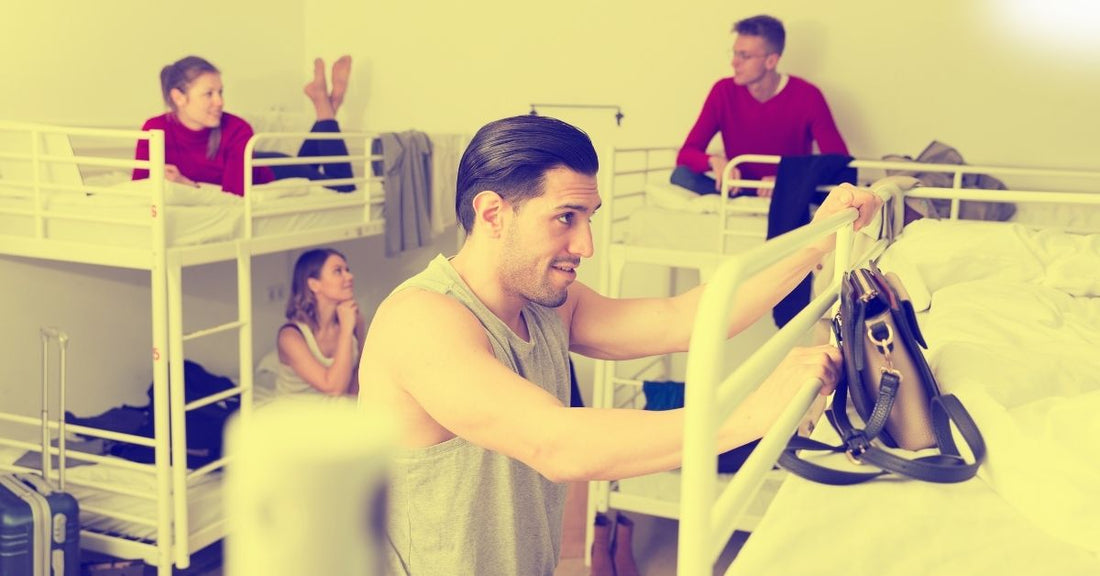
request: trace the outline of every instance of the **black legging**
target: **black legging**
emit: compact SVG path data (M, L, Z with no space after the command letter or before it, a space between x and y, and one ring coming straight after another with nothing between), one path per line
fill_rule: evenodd
M295 178L306 178L310 180L340 179L353 177L352 167L349 162L322 164L305 164L270 167L276 179ZM339 139L326 139L324 140L305 140L299 150L296 157L337 156L348 156L348 150L344 141ZM317 120L310 131L316 133L340 133L339 125L335 119ZM284 153L269 151L254 151L253 158L285 158L290 157ZM327 187L338 192L353 192L356 188L352 184L329 186Z

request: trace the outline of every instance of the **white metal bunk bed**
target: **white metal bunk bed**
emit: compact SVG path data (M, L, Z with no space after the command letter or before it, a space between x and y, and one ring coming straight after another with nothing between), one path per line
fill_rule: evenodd
M243 418L249 415L253 391L251 257L383 233L381 178L371 176L370 161L382 159L369 153L372 133L319 134L293 133L255 134L246 151L244 199L219 193L195 198L196 190L181 191L165 180L164 133L74 128L0 123L0 159L6 168L0 191L0 254L150 271L151 288L154 438L147 438L68 424L68 432L154 448L155 463L149 465L83 453L69 457L96 464L69 470L67 487L80 495L82 514L82 547L120 557L141 559L156 566L162 576L189 565L191 554L225 536L220 503L220 472L226 463L225 457L195 469L170 464L186 461L185 413L239 395ZM182 327L182 272L184 267L236 260L238 317L234 321L184 334ZM239 343L239 384L230 390L186 403L183 389L184 343L195 338L236 331ZM303 181L281 181L254 187L251 167L316 162L352 162L364 176L323 182L327 185L356 184L358 191L341 195ZM357 155L301 159L251 159L253 146L266 139L342 138ZM95 171L146 168L150 178L116 186L91 186L79 180L79 170ZM94 150L132 150L137 140L149 142L149 161L138 161ZM40 450L36 444L0 437L0 453ZM0 421L37 427L46 419L0 412ZM71 139L90 139L98 144L90 154L72 155ZM0 469L32 472L4 461ZM135 488L127 484L135 475L143 486ZM56 434L58 422L47 423Z
M707 281L719 264L728 257L765 242L769 201L765 198L741 197L722 201L720 195L699 196L668 183L678 149L674 147L645 148L617 148L604 153L602 223L600 228L597 255L601 260L600 292L611 297L636 296L624 293L627 264L653 266L668 270L667 292L676 292L677 270L696 271L700 281ZM678 470L616 481L589 482L586 530L586 556L590 561L595 514L612 509L674 519L678 518L680 477ZM596 361L592 406L644 408L644 381L676 378L677 370L674 355L627 362ZM737 340L749 345L775 332L769 317L751 328ZM754 182L726 179L724 189ZM751 529L756 517L747 517L740 528ZM777 489L782 473L772 476L770 486ZM736 158L732 165L752 158ZM757 506L756 511L762 515L764 508Z
M894 266L917 303L919 290L931 308L918 318L931 348L927 355L942 387L966 402L986 438L988 454L977 479L954 485L882 480L855 486L827 486L788 476L759 524L728 570L727 574L914 574L1096 574L1100 569L1100 548L1095 513L1100 504L1096 488L1100 470L1086 448L1095 436L1100 388L1093 352L1100 339L1100 235L1073 234L1066 229L1100 231L1094 218L1084 227L1079 215L1100 213L1099 172L968 166L936 168L955 173L955 187L963 172L1030 178L1046 182L1028 190L1008 191L914 188L906 196L952 200L952 217L957 216L959 200L999 200L1024 205L1057 203L1071 208L1076 222L1055 221L1043 231L1024 224L994 222L918 221L887 250L880 264ZM688 358L685 439L678 559L678 575L713 574L715 561L821 386L820 380L808 381L733 480L721 490L713 469L716 425L767 376L790 347L834 305L851 240L853 209L793 232L727 262L717 271L698 311ZM838 229L838 264L831 285L739 369L729 374L722 366L727 316L739 281L803 245ZM1068 437L1038 430L1069 421L1083 440L1076 444L1052 446L1051 439ZM1043 478L1052 490L1029 501L1029 480ZM1076 193L1048 182L1057 177L1087 184ZM990 400L1000 394L1015 394L1015 408ZM831 427L819 425L813 436L835 441ZM1047 410L1072 406L1076 419ZM894 218L901 222L901 202L895 202ZM916 259L906 265L898 253ZM1064 476L1073 463L1076 476Z

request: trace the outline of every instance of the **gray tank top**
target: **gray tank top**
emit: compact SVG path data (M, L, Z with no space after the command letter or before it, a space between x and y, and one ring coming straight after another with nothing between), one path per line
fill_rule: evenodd
M566 486L549 481L529 466L456 437L431 447L400 451L395 459L390 491L387 524L389 570L392 575L552 576L558 560ZM417 288L453 297L467 307L482 323L498 361L566 403L569 399L568 337L559 316L551 309L530 303L522 310L530 335L530 342L524 341L478 300L445 257L439 255L424 270L395 289Z

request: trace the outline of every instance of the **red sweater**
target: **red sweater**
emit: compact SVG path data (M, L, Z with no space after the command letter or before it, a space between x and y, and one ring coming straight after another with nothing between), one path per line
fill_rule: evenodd
M715 134L721 131L726 157L731 159L740 154L765 154L785 156L812 154L812 142L816 140L821 154L848 154L847 147L837 128L824 97L816 86L798 77L789 76L786 86L777 94L765 102L760 102L754 98L746 87L737 85L731 77L720 79L711 89L699 117L678 154L677 163L700 173L710 171L710 166L706 149ZM763 176L776 174L776 165L748 164L741 167L742 177L748 179L758 179Z
M144 123L142 130L163 130L165 135L165 163L176 166L182 175L196 182L220 185L226 191L242 197L244 188L244 149L253 132L251 127L244 119L224 112L221 121L221 134L219 146L213 158L207 158L208 141L211 129L191 130L178 121L172 113L152 117ZM253 184L260 184L274 181L274 176L269 167L253 168ZM134 157L139 160L149 160L148 141L139 140ZM134 180L148 178L148 170L134 169L132 176Z

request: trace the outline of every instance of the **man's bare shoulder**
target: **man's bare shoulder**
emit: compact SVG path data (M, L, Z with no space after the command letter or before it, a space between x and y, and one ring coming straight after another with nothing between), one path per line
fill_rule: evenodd
M382 349L389 350L415 344L422 350L433 345L427 341L438 342L469 341L471 334L483 333L476 318L468 308L452 297L435 292L418 288L406 288L387 297L379 306L368 330L368 340L374 340Z

